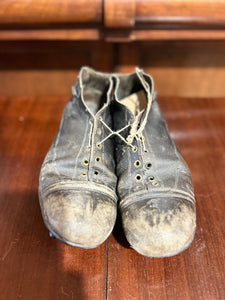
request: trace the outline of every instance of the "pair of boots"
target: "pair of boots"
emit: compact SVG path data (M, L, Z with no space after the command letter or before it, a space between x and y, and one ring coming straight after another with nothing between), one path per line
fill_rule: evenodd
M193 240L196 225L195 204L192 181L189 170L168 132L166 124L157 102L152 78L138 69L133 74L108 74L95 71L87 67L82 67L77 82L73 89L73 96L65 108L58 133L43 163L40 175L39 190L40 204L44 221L51 234L68 245L85 248L93 248L104 242L110 234L114 226L117 212L117 199L119 199L119 209L121 214L124 232L132 248L143 255L153 257L164 257L174 255L187 248Z

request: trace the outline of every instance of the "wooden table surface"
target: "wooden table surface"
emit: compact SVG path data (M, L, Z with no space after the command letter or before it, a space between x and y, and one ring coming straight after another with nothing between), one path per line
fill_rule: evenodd
M28 300L39 299L79 299L141 300L150 299L225 299L225 150L225 99L192 99L160 98L159 102L168 124L171 134L191 169L197 202L197 230L195 239L190 248L178 255L168 258L145 258L129 248L122 231L120 219L118 218L114 231L106 242L96 249L88 250L72 248L50 238L42 220L37 193L39 174L42 162L57 131L63 109L67 101L66 98L47 97L49 98L0 98L0 165L1 169L0 188L0 299L7 300L23 299Z

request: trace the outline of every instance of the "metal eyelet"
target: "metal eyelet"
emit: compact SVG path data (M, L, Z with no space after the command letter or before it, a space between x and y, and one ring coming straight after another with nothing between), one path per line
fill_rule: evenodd
M152 165L151 163L146 163L146 165L145 165L147 169L149 169L153 166Z
M154 180L154 176L149 176L148 179L149 181L153 181Z
M82 172L81 175L82 177L86 177L87 176L87 172Z
M141 162L138 160L137 159L134 163L135 168L136 167L140 167L141 166Z
M88 166L89 163L88 160L85 159L83 162L83 165Z
M97 147L98 149L102 149L102 144L101 143L97 143Z
M96 162L101 162L101 157L97 156L99 157L96 157L96 160L95 158Z
M142 176L139 174L138 173L135 177L136 181L141 181L142 180Z
M137 146L133 146L132 148L132 152L137 152Z

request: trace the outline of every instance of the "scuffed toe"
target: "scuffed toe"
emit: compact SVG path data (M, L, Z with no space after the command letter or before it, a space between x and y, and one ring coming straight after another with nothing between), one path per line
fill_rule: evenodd
M127 239L132 247L138 252L143 255L151 257L165 257L174 255L186 249L191 243L194 237L196 225L196 217L194 204L186 200L175 198L161 198L157 199L143 200L122 208L122 214L123 226Z
M96 247L105 241L110 234L115 223L117 206L115 202L109 197L101 193L94 191L61 190L49 193L41 204L43 217L48 228L55 236L63 242L72 246L84 248L92 248Z

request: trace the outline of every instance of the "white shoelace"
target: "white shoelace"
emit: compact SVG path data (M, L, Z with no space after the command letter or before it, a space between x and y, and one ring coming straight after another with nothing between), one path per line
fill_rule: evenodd
M100 141L99 144L100 144L104 143L107 139L115 135L119 137L125 144L133 148L134 149L137 147L132 144L135 137L136 139L140 138L141 139L143 146L145 152L147 152L144 141L145 139L142 133L144 126L141 125L139 129L137 129L138 125L138 122L135 120L133 124L129 124L120 129L116 131L114 131L106 124L102 118L101 116L99 119L104 126L109 130L110 134ZM128 136L126 140L120 133L129 127L131 126L130 134Z
M136 115L133 124L129 124L120 129L116 131L114 131L105 123L101 117L99 119L104 126L109 130L110 134L100 141L99 144L100 144L104 143L107 139L115 135L119 137L125 144L131 147L133 148L131 149L137 149L135 148L137 147L132 144L134 139L139 140L137 139L141 140L143 147L144 152L148 152L148 151L145 146L145 138L142 132L144 130L152 103L152 95L150 91L149 85L146 82L142 72L139 68L136 68L136 71L137 75L142 83L144 88L147 95L148 100L146 109L143 111L139 112L137 116ZM126 129L131 126L131 128L129 134L126 139L120 134L120 133ZM142 121L141 120L141 119L144 113L145 115Z

